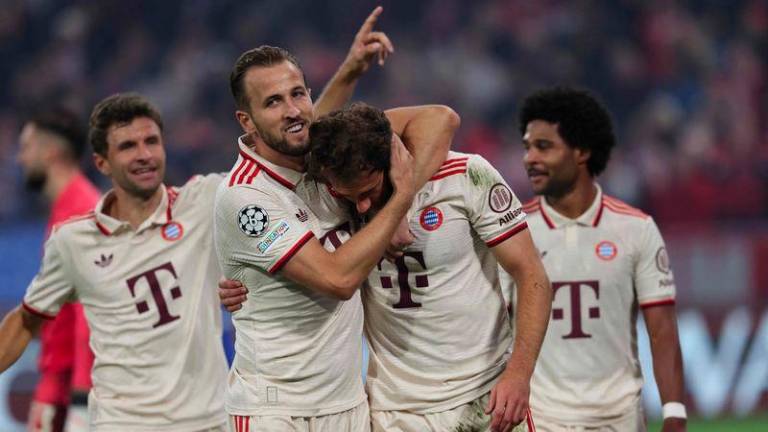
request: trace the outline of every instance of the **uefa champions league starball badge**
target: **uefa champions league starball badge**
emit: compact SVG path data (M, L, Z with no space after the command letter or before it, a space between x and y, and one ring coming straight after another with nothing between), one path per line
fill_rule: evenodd
M265 233L269 225L269 216L265 210L255 205L250 205L241 209L238 214L238 226L243 233L250 237L260 237Z

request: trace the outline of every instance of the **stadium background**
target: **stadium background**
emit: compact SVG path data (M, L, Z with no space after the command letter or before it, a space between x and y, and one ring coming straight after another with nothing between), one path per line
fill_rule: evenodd
M521 168L522 150L515 113L523 95L540 86L561 83L586 86L599 94L615 116L620 144L600 182L608 192L654 215L667 241L677 282L680 330L686 365L687 405L699 417L743 420L693 423L691 430L768 430L768 146L768 2L761 0L640 1L425 0L421 1L382 1L385 10L378 27L387 32L397 49L383 69L375 67L362 80L354 97L381 107L445 102L462 114L462 126L454 148L482 154L499 168L522 199L532 196ZM26 192L14 159L23 114L33 106L64 101L86 115L96 101L114 92L136 90L158 103L166 121L169 184L182 184L192 173L228 170L235 156L234 138L239 134L226 78L240 51L264 43L287 47L299 57L316 96L343 58L358 26L376 3L351 0L317 1L236 1L232 0L148 1L3 0L0 10L0 270L0 313L16 305L38 266L47 208L40 198ZM34 383L34 348L10 371L0 376L0 431L18 430ZM658 396L654 385L645 392L650 417L658 417ZM641 329L641 355L647 372L649 360L645 331Z

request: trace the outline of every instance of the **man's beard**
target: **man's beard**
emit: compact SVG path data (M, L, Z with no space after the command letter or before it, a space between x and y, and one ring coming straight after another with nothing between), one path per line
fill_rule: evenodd
M275 137L261 130L257 126L257 130L260 136L267 146L284 155L296 157L306 155L309 151L309 139L304 143L298 146L291 146L285 138L279 137Z
M44 187L47 181L47 176L45 172L29 172L25 177L25 186L28 190L32 191L37 192L41 191Z

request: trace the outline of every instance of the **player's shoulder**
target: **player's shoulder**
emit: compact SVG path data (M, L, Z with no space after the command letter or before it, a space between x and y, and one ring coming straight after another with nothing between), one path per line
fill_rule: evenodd
M74 216L53 225L51 232L51 237L62 238L79 238L84 235L90 235L99 233L99 225L94 210L86 213Z
M539 197L535 197L522 204L522 210L527 214L531 214L536 213L541 211L541 200Z
M451 151L448 155L446 159L435 174L430 179L430 181L438 181L460 175L466 174L468 167L470 158L475 155Z
M637 208L632 206L617 198L604 194L602 195L602 209L604 216L608 216L618 220L635 221L646 221L652 219L649 215Z
M181 186L168 186L167 189L169 196L175 198L180 197L192 199L200 198L202 196L210 196L212 197L218 187L223 182L224 176L219 173L211 173L203 175L198 174L191 177Z

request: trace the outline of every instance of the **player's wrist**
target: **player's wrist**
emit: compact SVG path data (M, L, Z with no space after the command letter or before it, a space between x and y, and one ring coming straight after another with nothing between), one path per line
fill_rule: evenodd
M662 409L662 415L665 420L669 418L682 419L687 419L687 413L685 405L679 402L668 402L663 404Z

